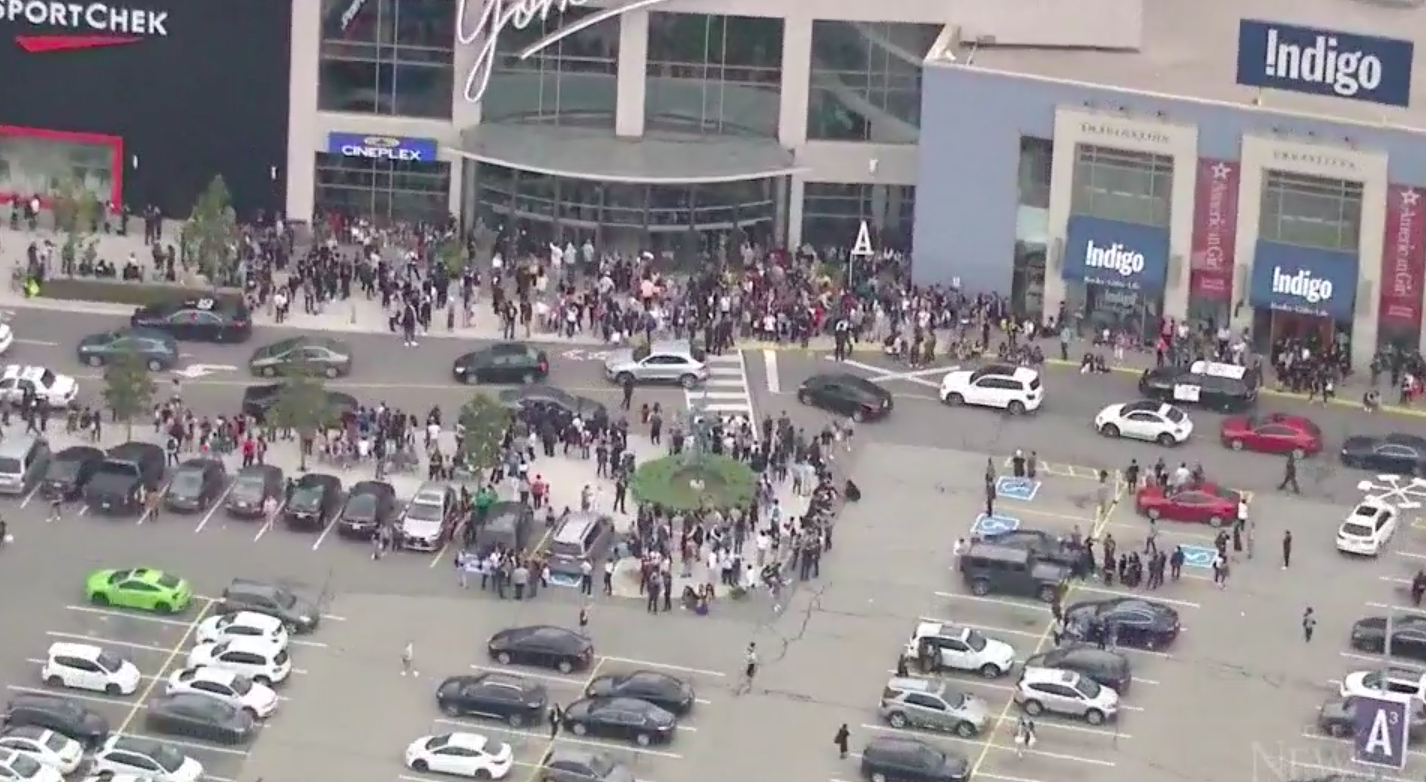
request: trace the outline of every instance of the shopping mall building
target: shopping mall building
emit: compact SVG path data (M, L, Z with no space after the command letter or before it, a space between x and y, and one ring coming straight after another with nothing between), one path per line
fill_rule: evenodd
M1243 20L1269 1L1059 0L1019 4L996 0L505 0L266 0L196 5L157 0L105 2L0 1L0 195L43 192L65 174L117 201L159 204L179 216L214 172L225 175L240 213L266 208L300 219L333 211L385 220L459 217L526 238L531 246L589 239L604 247L692 252L749 237L768 244L849 247L865 221L880 246L912 250L916 279L1008 294L1025 313L1148 332L1161 314L1251 329L1263 342L1281 333L1342 334L1367 347L1393 337L1418 345L1422 318L1426 144L1413 108L1414 47L1381 35L1422 25L1388 0L1350 3L1352 32L1333 32L1345 0L1293 2L1291 24Z

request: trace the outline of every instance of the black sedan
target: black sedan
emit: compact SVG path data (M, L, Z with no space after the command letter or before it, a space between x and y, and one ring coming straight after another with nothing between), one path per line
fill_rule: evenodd
M472 717L497 720L516 728L540 724L545 720L550 698L544 685L518 676L493 672L476 675L448 677L436 690L437 705L443 713L452 717Z
M331 338L304 335L287 339L261 347L253 353L249 361L249 369L255 375L266 377L276 377L287 374L294 368L305 367L305 371L319 374L331 379L350 375L353 363L352 349L344 342Z
M232 486L225 503L227 513L235 518L255 519L264 516L266 501L271 499L281 503L284 487L284 474L282 469L273 465L250 465L239 470L233 481Z
M66 500L74 499L80 496L84 487L105 459L105 452L98 448L87 446L70 446L53 455L40 485L40 495L46 499L60 498Z
M639 670L634 672L600 676L589 683L584 694L591 698L633 698L651 703L673 714L681 716L690 713L696 702L695 691L691 685L675 677L655 671Z
M563 711L563 727L578 737L593 736L630 741L642 746L666 743L672 740L677 728L677 719L675 715L646 701L630 698L584 698L569 704Z
M1000 545L1031 551L1040 559L1054 562L1072 567L1077 564L1081 556L1081 550L1071 547L1062 536L1042 530L1027 528L1021 528L1007 532L982 536L984 540Z
M399 514L396 492L392 484L382 481L367 480L359 482L352 487L337 518L337 533L345 537L369 540L379 528L394 521Z
M240 296L215 296L151 304L137 309L130 319L131 327L162 331L176 339L219 342L241 342L251 337L253 325L251 313Z
M962 782L969 779L972 765L966 757L938 747L920 739L900 736L879 736L871 740L863 750L860 771L862 778L882 782Z
M1392 656L1426 662L1426 617L1414 616L1403 616L1392 619L1389 647ZM1386 616L1364 617L1353 624L1350 639L1351 648L1376 654L1384 654L1388 648Z
M826 373L812 376L802 383L797 392L797 399L804 405L814 406L836 414L849 417L858 422L883 418L892 413L893 401L891 394L884 388L864 378L846 373Z
M260 423L265 423L268 413L277 405L282 393L283 384L252 385L245 389L242 402L243 413L254 418ZM356 411L360 406L359 402L351 395L339 392L326 391L327 422L332 423L341 420Z
M1345 466L1392 474L1426 476L1426 438L1403 434L1390 434L1383 436L1370 436L1360 435L1347 438L1342 447L1339 457Z
M1128 693L1132 685L1132 667L1128 658L1123 654L1105 649L1100 649L1097 645L1083 642L1066 642L1052 650L1031 656L1025 660L1024 667L1053 668L1071 671L1114 690L1122 696Z
M1069 636L1076 640L1096 643L1102 638L1108 639L1110 632L1119 646L1152 650L1168 647L1176 638L1182 626L1177 611L1163 604L1135 597L1126 597L1097 601L1080 602L1069 606L1064 613Z
M1358 698L1334 696L1327 699L1319 708L1317 723L1318 728L1326 734L1339 738L1347 738L1355 734L1356 728L1356 711L1358 704ZM1426 734L1426 705L1418 700L1413 700L1409 731L1413 740L1419 739Z
M594 660L594 649L592 640L585 635L560 627L546 625L506 628L491 637L487 645L490 656L503 665L517 664L553 668L563 673L586 669Z
M289 528L306 531L320 531L324 529L328 519L333 518L342 500L342 483L338 477L323 473L307 473L297 480L283 510L283 518Z
M549 375L549 362L545 351L517 342L495 344L483 349L459 356L453 364L452 371L456 381L467 384L478 384L483 383L530 384L544 380Z
M170 509L179 512L199 512L207 509L226 491L228 480L226 468L221 460L209 458L193 458L182 463L175 471L164 494L164 505Z
M602 403L583 397L574 395L553 386L539 384L501 391L498 396L501 404L517 418L525 423L537 426L548 420L557 432L564 431L577 416L587 424L593 424L597 429L605 426L609 419L607 408Z
M156 696L147 703L144 711L147 728L156 733L200 739L228 745L242 744L250 740L256 731L257 723L248 711L215 698L190 693Z
M178 363L180 353L177 341L167 333L154 329L130 328L87 335L77 345L77 357L80 362L92 367L101 367L113 362L117 356L134 355L151 371L162 371L170 369Z

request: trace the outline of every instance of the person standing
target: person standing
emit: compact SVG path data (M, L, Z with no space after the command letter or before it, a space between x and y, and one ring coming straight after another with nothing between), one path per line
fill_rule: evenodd
M551 741L557 739L564 716L564 713L558 702L551 707L548 715L550 732L549 737Z
M758 665L758 660L755 642L750 642L745 654L745 665L742 678L735 692L735 696L751 692Z
M1282 543L1282 564L1281 568L1284 570L1288 569L1290 565L1292 550L1292 535L1290 530L1284 532Z
M834 743L838 749L840 759L847 759L849 752L849 739L850 737L848 725L844 722L837 731L834 737Z
M1309 606L1304 612L1302 619L1302 627L1305 643L1311 643L1317 622L1313 608Z
M413 641L408 640L402 652L401 660L402 664L401 676L419 677L419 672L414 666L414 645Z

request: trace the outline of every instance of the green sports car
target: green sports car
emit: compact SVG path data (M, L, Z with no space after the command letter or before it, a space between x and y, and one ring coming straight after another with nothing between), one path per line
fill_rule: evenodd
M95 605L121 607L167 614L182 611L187 608L192 598L192 589L188 581L155 569L136 568L121 570L100 570L89 575L86 581L86 594L89 601Z

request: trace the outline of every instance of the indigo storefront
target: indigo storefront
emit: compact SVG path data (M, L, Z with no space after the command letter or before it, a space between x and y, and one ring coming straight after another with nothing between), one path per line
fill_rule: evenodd
M1066 312L1083 333L1107 329L1151 340L1161 314L1170 236L1165 229L1131 223L1078 215L1069 218L1064 249L1062 275L1067 285Z
M1253 309L1252 341L1257 349L1266 350L1273 343L1290 338L1312 344L1330 344L1334 342L1349 342L1355 309L1358 258L1352 253L1290 245L1260 240L1256 244L1249 294L1249 303Z
M316 169L317 180L316 203L320 212L340 214L349 219L374 217L380 222L389 219L411 222L440 222L449 215L450 163L438 159L438 146L435 139L365 135L357 133L335 132L328 135L326 151L317 154Z
M258 209L279 210L286 196L291 0L250 0L240 3L174 3L170 0L135 0L125 4L86 3L80 15L71 3L26 3L24 14L5 14L0 29L0 199L48 195L69 181L109 202L157 206L168 216L183 217L215 175L223 175L239 216L250 219Z

